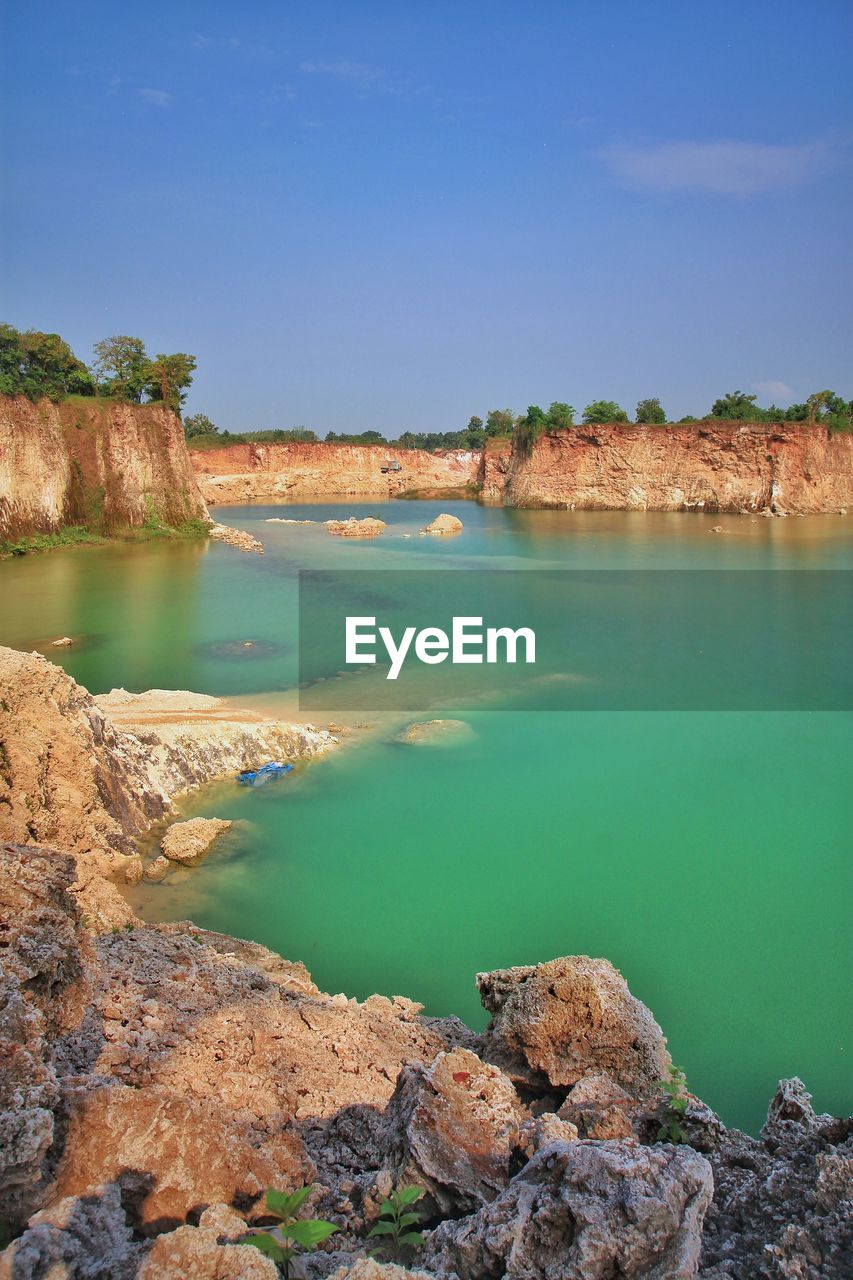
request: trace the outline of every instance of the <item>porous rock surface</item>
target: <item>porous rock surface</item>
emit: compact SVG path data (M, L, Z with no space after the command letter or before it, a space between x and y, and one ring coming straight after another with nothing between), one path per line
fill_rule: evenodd
M199 817L171 824L164 836L160 844L164 857L170 861L185 864L193 864L205 856L219 836L233 825L229 820Z
M493 1016L484 1038L484 1055L520 1079L540 1080L557 1090L567 1091L587 1074L606 1072L633 1097L642 1098L654 1093L658 1081L665 1077L670 1063L664 1035L648 1009L631 994L623 977L608 961L584 956L566 957L535 966L523 966L477 975L477 983L484 1006Z
M628 1280L669 1280L696 1275L704 1214L712 1197L713 1183L709 1162L689 1148L664 1145L649 1147L617 1143L559 1142L543 1148L492 1204L465 1220L444 1223L430 1235L422 1262L438 1276L469 1276L484 1280L558 1280L608 1280L617 1275Z
M211 539L220 541L239 550L264 555L264 547L260 540L245 531L214 522L209 527L209 535Z

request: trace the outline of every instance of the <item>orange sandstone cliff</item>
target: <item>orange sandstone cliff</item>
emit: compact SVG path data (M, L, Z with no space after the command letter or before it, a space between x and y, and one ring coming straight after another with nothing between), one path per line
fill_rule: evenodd
M110 533L141 526L152 517L174 527L190 519L206 519L208 514L189 460L181 421L161 404L134 406L100 399L68 401L57 405L45 399L35 405L26 398L0 397L0 539L52 531L68 525L83 526L94 532Z
M853 433L830 434L823 426L795 423L759 424L707 422L662 427L621 424L580 426L542 436L528 453L505 441L490 442L483 455L479 477L484 501L519 507L631 510L805 513L837 512L853 505Z
M206 451L189 452L203 496L208 503L235 503L254 499L344 495L394 496L410 490L442 488L462 489L477 482L480 453L459 450L430 453L422 450L326 443L297 442L276 444L245 443ZM381 468L389 462L399 462L401 470L383 473Z

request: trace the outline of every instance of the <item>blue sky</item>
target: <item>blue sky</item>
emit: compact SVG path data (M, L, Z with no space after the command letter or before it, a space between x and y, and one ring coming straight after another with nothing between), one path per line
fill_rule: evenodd
M699 2L429 3L148 3L141 5L7 0L2 21L0 317L18 326L60 331L87 360L94 340L113 333L139 334L153 351L188 350L200 360L188 407L231 429L303 425L325 430L449 430L494 407L613 398L631 410L640 396L659 395L672 417L706 411L717 394L739 387L784 404L827 386L853 397L853 89L853 4L846 0Z

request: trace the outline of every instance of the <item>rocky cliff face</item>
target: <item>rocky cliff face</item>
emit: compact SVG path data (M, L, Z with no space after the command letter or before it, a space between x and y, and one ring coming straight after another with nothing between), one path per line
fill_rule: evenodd
M132 406L99 400L33 404L25 398L0 397L0 539L56 530L65 525L81 525L94 532L107 534L142 525L152 516L171 526L208 516L188 456L182 426L177 417L161 405Z
M143 696L117 691L96 700L61 669L40 656L0 647L0 838L23 844L54 844L73 856L77 869L76 892L94 926L106 928L132 921L133 913L112 882L134 881L142 871L134 842L155 822L170 814L176 797L203 783L276 758L305 759L332 748L337 740L328 732L221 709L218 698L160 691Z
M455 450L433 454L423 451L340 444L286 443L282 444L238 444L215 450L189 452L205 500L210 503L235 503L255 499L356 495L392 497L412 489L462 488L477 481L480 453ZM398 462L402 470L383 474L380 468L390 462Z
M836 512L853 504L853 434L830 435L823 427L800 424L701 423L663 427L613 424L584 426L542 436L528 454L502 444L485 450L480 474L484 500L514 506L590 509L733 512L771 511L797 513Z

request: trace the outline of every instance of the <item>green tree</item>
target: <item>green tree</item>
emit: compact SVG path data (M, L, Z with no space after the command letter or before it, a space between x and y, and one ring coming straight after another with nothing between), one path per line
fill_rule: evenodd
M180 415L197 363L194 356L182 352L169 355L158 354L147 367L144 383L144 388L152 401L166 402L175 414Z
M711 410L711 416L725 420L744 421L761 421L763 417L763 412L757 405L757 396L747 394L738 390L717 399L714 403Z
M527 414L516 423L514 440L522 453L529 453L548 426L548 421L546 415L539 405L528 406Z
M20 341L21 334L11 325L0 322L0 394L15 395L21 393L23 374L23 354Z
M567 429L573 425L574 409L571 405L560 402L552 402L547 413L547 426L549 430Z
M663 424L667 421L667 417L659 399L655 397L640 400L637 404L635 421L639 424Z
M201 436L208 436L219 435L219 429L206 414L198 413L184 418L184 428L185 434L188 439Z
M511 436L516 421L513 412L508 409L501 410L493 409L488 412L485 424L485 434L487 438Z
M95 358L93 369L100 386L105 393L135 403L140 402L150 375L150 367L143 341L138 338L125 335L116 335L99 341L94 347Z
M44 396L59 402L68 394L93 394L94 386L91 376L84 363L76 357L68 344L57 334L31 330L17 335L19 358L19 381L18 390L34 400Z
M629 421L627 413L615 402L603 400L599 400L589 404L583 411L583 423L590 424L625 423Z

